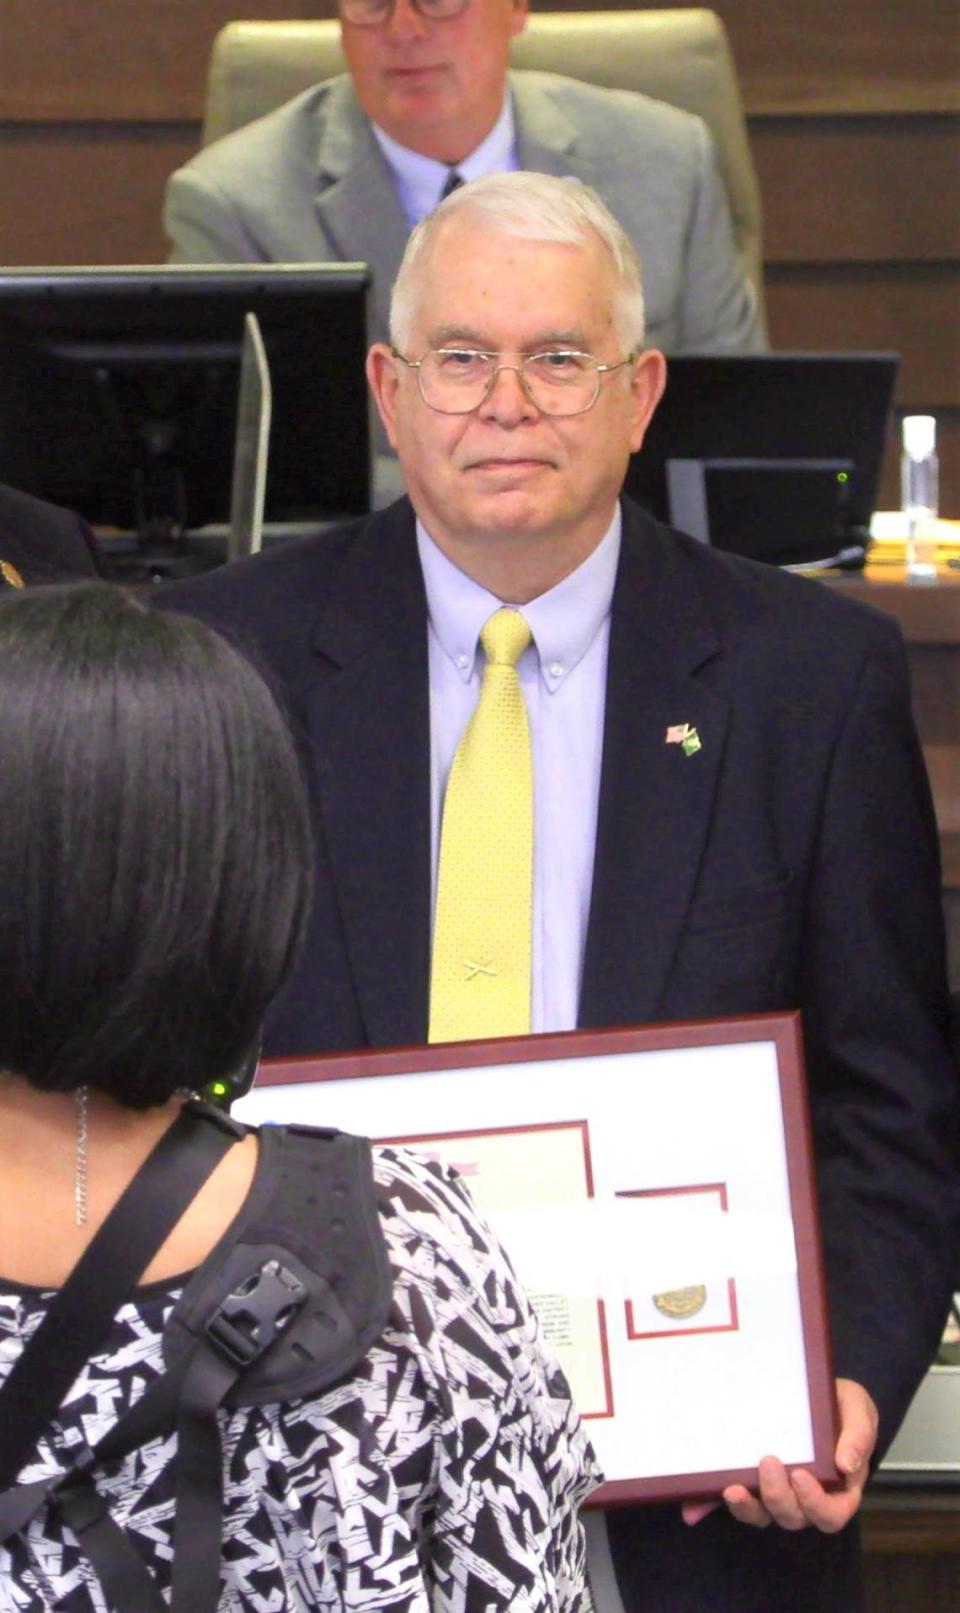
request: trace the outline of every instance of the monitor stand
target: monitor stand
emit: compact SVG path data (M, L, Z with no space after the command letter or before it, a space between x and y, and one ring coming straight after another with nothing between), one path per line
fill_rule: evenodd
M225 562L259 551L262 541L272 402L270 368L258 320L251 312L245 316L234 448L234 464L229 528L188 533L183 529L184 489L178 472L171 473L161 464L142 466L138 473L137 498L139 534L101 541L100 552L106 575L113 580L136 587L200 574ZM145 433L144 441L162 440L163 434Z
M165 542L144 542L135 534L97 534L98 555L105 579L129 586L149 585L201 574L223 563L227 557L226 533L222 531L211 536L191 536Z

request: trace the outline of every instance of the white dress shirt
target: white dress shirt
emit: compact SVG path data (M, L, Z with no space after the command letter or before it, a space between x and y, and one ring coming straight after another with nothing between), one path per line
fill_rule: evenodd
M412 228L437 207L450 172L448 164L413 151L401 145L374 123L373 131L391 171L399 200ZM514 115L511 96L507 93L498 119L491 131L472 153L456 164L456 170L466 182L496 172L514 171L518 168Z

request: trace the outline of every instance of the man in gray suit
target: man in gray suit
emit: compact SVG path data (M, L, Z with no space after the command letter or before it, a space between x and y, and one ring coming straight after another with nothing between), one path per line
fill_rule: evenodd
M509 43L525 26L528 0L340 0L341 32L349 73L316 86L275 111L208 147L170 178L164 215L176 262L367 261L374 273L370 339L387 340L390 292L409 232L457 179L517 168L579 177L596 189L626 230L643 261L650 344L668 351L753 351L765 345L753 289L735 248L729 211L709 134L701 119L639 94L602 89L552 74L508 71Z

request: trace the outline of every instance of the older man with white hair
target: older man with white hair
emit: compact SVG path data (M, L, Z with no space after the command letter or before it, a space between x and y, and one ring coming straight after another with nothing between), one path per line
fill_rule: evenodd
M958 1217L956 1075L949 1053L935 825L910 710L902 644L889 621L809 582L718 553L655 522L619 492L664 384L664 357L644 344L640 267L623 230L593 193L576 181L514 172L458 189L412 236L394 290L390 341L372 346L367 373L410 494L380 514L163 592L166 605L199 613L253 648L283 686L313 761L318 850L314 924L297 977L267 1033L270 1052L296 1053L790 1009L803 1011L837 1385L839 1490L764 1454L757 1495L734 1484L717 1507L623 1509L609 1514L613 1560L626 1613L850 1613L862 1605L854 1520L873 1457L892 1435L936 1346L954 1274ZM697 744L670 743L680 724Z

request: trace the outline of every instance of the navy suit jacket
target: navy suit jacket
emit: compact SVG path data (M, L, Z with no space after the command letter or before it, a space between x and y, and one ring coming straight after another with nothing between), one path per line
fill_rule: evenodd
M910 709L903 645L892 622L811 582L720 554L663 527L625 500L622 549L612 608L599 819L579 1021L586 1028L795 1008L802 1009L837 1373L865 1384L881 1411L881 1439L890 1438L936 1346L952 1281L957 1239L956 1074L948 1050L936 828ZM294 1053L423 1042L426 1038L430 918L429 718L426 607L411 508L405 499L374 517L165 590L160 603L200 614L246 646L288 701L310 752L318 843L315 910L305 956L269 1027L268 1050ZM720 1513L685 1531L672 1508L613 1514L611 1533L628 1609L846 1613L858 1605L850 1539L746 1530ZM702 745L693 757L664 740L668 726L695 725Z
M74 512L38 499L0 483L0 559L13 566L26 585L53 582L96 578L100 572L93 535L85 522Z

